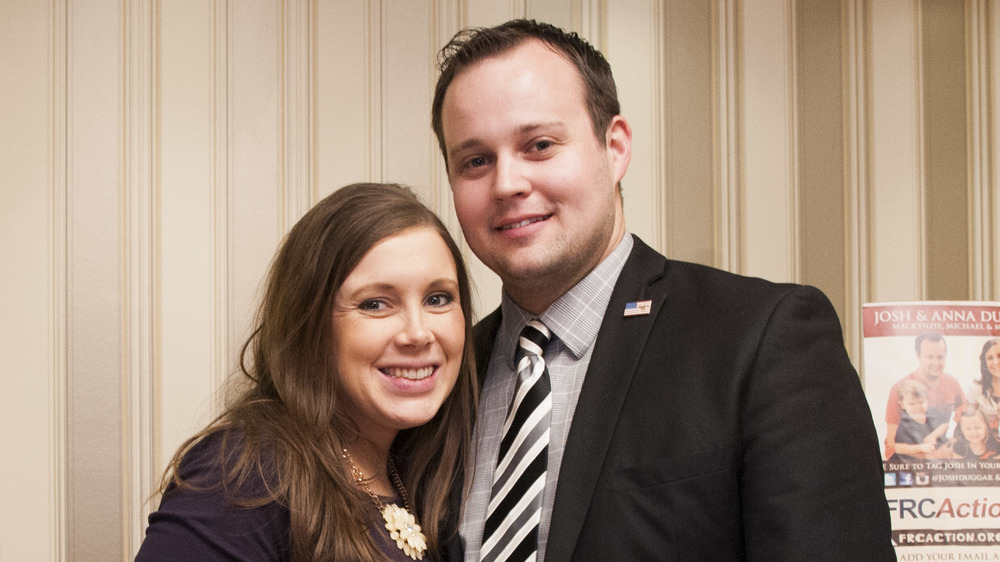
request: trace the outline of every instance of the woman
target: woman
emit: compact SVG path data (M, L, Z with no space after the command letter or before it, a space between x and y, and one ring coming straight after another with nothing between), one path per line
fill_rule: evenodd
M450 491L462 472L459 461L468 458L476 399L469 282L458 248L438 218L404 188L395 185L357 184L342 188L316 205L291 230L272 263L253 333L243 348L241 365L245 386L235 401L205 429L183 444L168 467L160 508L154 512L137 560L194 559L295 560L368 560L441 558L442 542L451 536L457 514L448 512Z
M1000 338L994 338L985 342L980 357L980 368L981 378L973 382L967 393L967 397L970 402L978 405L984 415L991 429L996 433L1000 424L1000 382Z

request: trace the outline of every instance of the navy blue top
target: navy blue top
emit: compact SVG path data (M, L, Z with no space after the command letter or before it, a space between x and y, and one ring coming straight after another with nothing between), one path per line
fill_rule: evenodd
M136 562L241 560L264 561L289 560L291 556L290 539L290 519L288 507L275 501L254 509L234 505L232 498L258 498L266 496L265 481L256 474L236 490L226 491L220 486L222 474L218 459L221 436L216 434L206 438L194 446L185 456L180 467L181 478L199 489L179 488L172 484L165 491L158 509L150 515L145 539L136 558ZM371 502L368 531L388 560L410 560L389 537L380 512ZM399 498L381 498L384 503L398 503Z

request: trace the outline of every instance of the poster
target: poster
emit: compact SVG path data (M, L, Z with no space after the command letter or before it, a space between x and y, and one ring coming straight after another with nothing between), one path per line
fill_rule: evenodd
M1000 302L907 302L865 304L863 310L863 372L866 392L881 445L885 483L898 559L902 561L1000 560L1000 417L996 408L1000 391Z

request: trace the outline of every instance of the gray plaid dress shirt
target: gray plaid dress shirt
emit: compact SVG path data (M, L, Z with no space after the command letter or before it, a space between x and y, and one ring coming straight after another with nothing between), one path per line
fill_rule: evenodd
M544 355L549 370L552 390L552 406L548 464L539 532L539 547L537 560L543 560L561 461L573 415L602 321L614 287L633 246L633 238L627 231L622 240L611 254L569 291L552 304L539 318L554 335ZM521 309L504 293L502 297L502 323L496 337L480 400L480 408L477 423L473 483L470 495L466 500L461 532L466 542L466 561L478 560L503 424L515 388L516 370L514 362L518 336L525 325L535 316Z

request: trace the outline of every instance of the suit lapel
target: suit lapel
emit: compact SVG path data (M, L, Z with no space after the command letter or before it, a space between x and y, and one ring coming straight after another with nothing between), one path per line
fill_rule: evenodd
M604 317L573 418L562 460L546 550L546 560L569 560L576 544L628 390L651 329L664 300L665 285L663 281L666 259L652 250L636 237L634 247L617 282ZM626 302L652 300L650 314L624 317Z
M497 307L492 313L476 324L473 335L474 339L473 345L476 359L477 376L480 389L483 386L488 368L495 339L499 330L502 320L502 307Z

